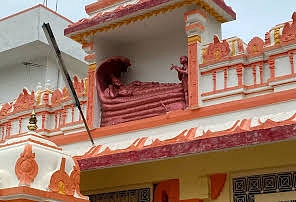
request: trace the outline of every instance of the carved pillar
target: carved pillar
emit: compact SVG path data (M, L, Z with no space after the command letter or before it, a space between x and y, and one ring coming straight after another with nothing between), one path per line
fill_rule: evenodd
M291 74L294 74L295 73L294 68L294 52L289 52L289 59L291 67Z
M264 83L263 82L263 63L262 61L259 65L260 75L260 84Z
M19 118L19 129L18 134L22 133L21 132L22 124L22 118Z
M216 73L216 71L213 71L212 75L213 85L213 91L216 91L217 87Z
M75 119L74 115L75 115L74 111L75 111L73 104L71 107L71 121L73 124L74 121L74 117Z
M93 119L94 115L94 104L95 97L94 99L96 89L95 86L95 80L96 60L94 47L94 43L88 43L90 44L85 44L81 47L85 50L84 51L89 55L85 56L85 60L88 64L88 78L86 86L87 90L87 102L86 119L89 127L92 128L94 127L94 123Z
M1 132L2 130L1 134L2 132L1 137L2 137L1 140L3 141L5 138L5 126L3 125L1 125Z
M42 113L42 124L41 129L43 129L44 131L45 127L46 115L46 113Z
M227 82L228 74L227 73L228 69L224 69L224 89L228 88L227 87Z
M184 14L184 18L186 25L185 29L188 37L188 94L189 106L190 108L194 108L199 106L198 100L199 100L198 77L199 73L198 68L198 49L201 42L201 35L205 30L205 26L204 26L206 19L206 14L204 13L200 10L193 10L195 11L191 11Z
M237 73L238 82L238 86L240 89L243 85L242 76L243 66L241 63L236 69Z
M64 107L62 111L62 124L60 125L65 126L66 122L67 112L67 107Z
M256 65L253 65L252 67L253 81L254 86L257 82L256 73Z
M271 57L270 59L269 57L268 64L269 62L270 74L270 78L273 79L275 78L275 61L273 57Z
M11 122L8 122L6 129L6 137L10 137L11 131Z

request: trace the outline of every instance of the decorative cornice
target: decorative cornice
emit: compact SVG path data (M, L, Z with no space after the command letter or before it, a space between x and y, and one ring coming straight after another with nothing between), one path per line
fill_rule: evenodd
M152 16L156 16L161 13L165 13L181 7L192 4L195 4L199 6L212 16L216 18L221 24L228 21L222 16L213 8L205 1L201 0L185 0L170 4L138 15L123 19L119 21L103 26L99 28L90 28L95 26L106 22L115 20L134 13L135 12L140 10L152 8L160 5L169 2L169 0L156 0L152 2L150 1L140 1L140 3L135 4L124 7L120 7L111 12L107 12L103 14L98 14L94 17L90 19L84 19L77 23L75 23L71 26L65 29L64 34L67 35L74 40L82 44L90 43L85 40L88 36L92 36L99 32L105 32L118 27L139 21ZM75 34L75 32L80 32L79 34ZM235 13L233 14L235 19ZM218 3L215 1L216 5Z
M199 42L201 43L201 37L198 35L194 35L196 36L188 37L188 43Z
M72 178L66 173L65 169L66 159L64 158L61 159L60 169L53 173L53 174L51 177L49 186L48 186L51 191L60 194L73 196L76 186L76 181L74 184L73 181L71 181L76 179L75 175L73 176L72 174Z
M203 153L211 151L254 145L270 143L272 142L292 139L296 137L296 128L294 123L290 125L286 125L262 129L260 129L253 131L238 130L233 134L223 135L214 137L210 136L202 138L197 138L191 141L179 142L168 144L162 144L156 147L152 147L140 150L130 151L88 158L78 160L81 171L111 167L154 160L159 160L165 158L173 158L185 155ZM202 146L207 144L207 147Z

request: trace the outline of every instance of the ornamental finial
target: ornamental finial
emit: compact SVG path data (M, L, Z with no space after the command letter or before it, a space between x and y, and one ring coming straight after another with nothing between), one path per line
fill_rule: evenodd
M33 110L31 114L31 117L30 117L28 126L27 127L30 131L34 131L38 128L37 124L37 120L34 109Z

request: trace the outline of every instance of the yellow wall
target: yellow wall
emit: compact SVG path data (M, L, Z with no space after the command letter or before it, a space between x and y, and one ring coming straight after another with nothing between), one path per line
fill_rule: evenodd
M227 182L219 198L214 202L225 202L231 200L231 177L237 173L241 173L256 172L256 169L271 168L274 172L280 167L288 167L296 164L294 155L294 151L296 147L296 141L292 140L288 142L281 142L253 147L235 149L233 150L213 152L204 154L193 155L180 158L176 158L165 160L150 162L114 168L110 168L90 171L81 173L81 189L84 194L103 192L116 188L140 184L155 183L169 179L180 179L180 190L181 192L180 199L203 198L207 198L209 193L207 176L216 173L228 173Z

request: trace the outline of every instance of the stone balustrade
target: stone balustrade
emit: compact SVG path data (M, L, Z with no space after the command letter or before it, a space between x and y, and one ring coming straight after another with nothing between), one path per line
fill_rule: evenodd
M293 21L282 24L276 26L266 33L264 40L258 37L254 37L247 45L240 39L236 37L226 39L221 41L217 36L214 36L214 42L203 46L202 49L202 64L199 65L200 73L200 79L199 81L202 106L204 106L242 99L248 97L252 97L295 88L296 80L295 67L294 62L296 58L296 12L292 17Z
M29 115L34 108L38 122L38 127L37 132L42 135L48 136L61 135L61 134L66 135L70 133L80 132L80 131L84 130L84 125L78 109L74 106L66 87L62 89L57 89L55 90L47 89L36 91L30 91L24 88L22 93L12 102L8 102L0 105L0 137L3 142L8 137L23 134L27 132L27 126L29 119ZM75 75L73 79L73 84L79 99L83 112L86 113L87 99L87 79L80 79Z

